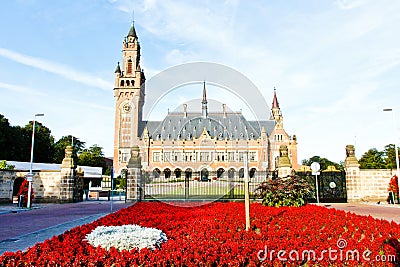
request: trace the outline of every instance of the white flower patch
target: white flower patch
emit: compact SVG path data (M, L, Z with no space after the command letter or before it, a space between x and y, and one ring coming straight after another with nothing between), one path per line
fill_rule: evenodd
M112 247L114 247L119 251L126 250L130 250L136 248L140 250L144 248L148 248L152 250L160 247L162 243L168 241L166 234L159 229L153 228L142 227L138 225L124 225L122 226L99 226L90 233L86 235L86 240L92 245L96 247L100 246L108 251Z

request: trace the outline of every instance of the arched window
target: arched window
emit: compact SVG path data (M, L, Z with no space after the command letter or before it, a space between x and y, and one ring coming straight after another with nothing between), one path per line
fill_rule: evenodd
M228 171L228 178L234 178L234 176L235 170L232 168L231 167Z
M120 86L123 87L124 85L124 80L121 80L120 82Z
M208 170L204 168L204 169L201 170L201 181L209 181L209 177L208 179L209 174Z
M186 179L190 179L192 176L192 170L188 168L188 169L185 170L185 177Z
M251 168L249 172L249 177L252 178L255 176L256 170L255 168Z
M239 171L239 178L244 178L244 168L241 168Z
M154 178L159 178L160 176L161 171L157 168L153 170L153 174Z
M217 178L222 178L223 174L225 171L223 168L219 168L217 171Z
M127 64L127 74L132 74L132 60L130 59L128 59Z
M171 170L168 168L164 170L164 175L166 179L170 178L171 176Z
M178 179L181 178L181 173L182 173L181 169L178 168L174 170L175 177Z

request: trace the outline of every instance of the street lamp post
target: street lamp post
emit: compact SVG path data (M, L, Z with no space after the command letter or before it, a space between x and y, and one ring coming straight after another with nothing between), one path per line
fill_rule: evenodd
M394 139L394 145L396 161L396 173L398 177L400 173L399 170L399 157L397 145L397 134L396 127L395 123L396 123L395 119L395 115L393 109L391 108L386 108L382 110L385 111L392 112L392 119L393 133L395 138Z
M35 127L36 117L40 116L44 116L44 114L35 114L33 122L32 135L31 151L30 158L30 168L28 178L28 193L27 208L31 208L31 196L32 188L33 174L32 170L33 160L34 142L35 131Z

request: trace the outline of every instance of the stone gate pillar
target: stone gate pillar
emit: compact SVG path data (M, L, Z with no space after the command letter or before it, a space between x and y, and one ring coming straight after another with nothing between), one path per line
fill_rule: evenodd
M359 199L360 197L361 190L360 171L360 165L356 157L355 156L355 150L354 145L347 145L346 148L346 158L344 164L344 168L346 175L346 183L347 197L349 201Z
M75 168L76 168L74 160L72 156L73 151L72 146L67 146L65 150L65 157L62 162L61 167L61 172L60 195L60 201L63 202L73 202L74 198L75 175Z
M127 180L126 199L130 201L134 201L144 197L143 196L144 192L143 191L141 183L142 171L141 159L140 155L140 151L138 146L135 146L131 148L131 156L127 166L128 170L127 176Z
M285 177L289 175L291 175L292 167L288 154L288 147L285 145L281 145L279 149L279 156L277 165L278 169L278 177Z

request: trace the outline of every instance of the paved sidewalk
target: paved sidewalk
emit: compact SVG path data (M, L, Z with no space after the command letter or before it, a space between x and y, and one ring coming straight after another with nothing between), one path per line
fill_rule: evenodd
M331 204L319 204L329 208L333 208L350 212L360 215L371 216L378 219L383 219L388 221L392 221L396 222L400 224L400 204L392 205L385 204L367 203L333 203Z
M88 202L61 204L53 204L35 205L35 209L24 211L11 206L0 206L0 255L7 251L25 250L38 242L41 242L53 236L58 235L76 226L89 223L109 213L110 213L110 202L106 201L86 201ZM113 206L113 212L131 205L133 203L124 203L124 201L114 201Z

